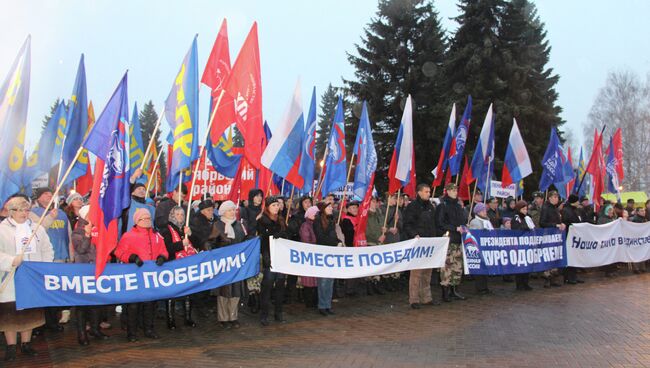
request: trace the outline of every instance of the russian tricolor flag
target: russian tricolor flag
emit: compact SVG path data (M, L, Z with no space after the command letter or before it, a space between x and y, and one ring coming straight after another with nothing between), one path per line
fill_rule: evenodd
M472 180L476 179L478 188L487 193L486 189L489 184L493 170L493 165L491 165L494 158L494 120L492 104L490 104L479 138L477 145L471 164L471 174Z
M513 117L513 125L510 133L509 140L504 160L504 164L502 174L502 186L506 187L514 182L518 182L532 173L532 165L522 137L515 119Z
M450 116L448 126L443 143L443 146L440 152L438 163L432 172L435 179L433 183L434 186L438 186L442 184L442 181L444 176L444 172L447 167L449 157L450 147L453 140L453 136L455 131L456 119L456 107L455 102L452 106L452 110Z
M298 80L292 99L276 132L272 137L267 146L261 158L261 163L267 168L275 174L284 178L296 187L301 188L304 186L304 179L299 175L300 157L304 132L304 121L301 98L300 82Z
M412 124L412 107L411 96L409 95L406 101L400 127L397 138L389 169L389 192L394 193L404 186L404 192L413 198L415 195L415 163Z

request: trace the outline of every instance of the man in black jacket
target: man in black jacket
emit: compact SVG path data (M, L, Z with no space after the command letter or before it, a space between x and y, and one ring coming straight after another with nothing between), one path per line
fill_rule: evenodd
M199 204L199 212L190 218L190 224L191 234L189 237L195 248L202 250L210 250L215 246L214 242L217 237L216 229L214 226L214 204L212 200L206 199Z
M582 214L579 208L579 197L574 194L570 194L567 202L562 211L562 218L563 224L566 226L567 232L570 225L578 223L587 222L581 216ZM577 268L573 267L566 267L564 270L564 281L568 284L573 284L582 283L585 282L577 277Z
M404 211L404 223L403 228L407 239L412 239L422 237L434 237L436 234L435 217L434 208L430 201L431 190L428 184L419 184L417 187L417 198L409 204ZM432 269L414 269L410 270L409 289L409 303L413 309L420 309L422 304L433 305L430 283Z
M548 200L542 207L540 217L540 228L551 228L555 227L563 231L564 231L566 227L562 221L560 212L558 208L559 196L556 191L551 191L548 196ZM549 270L544 271L544 276L545 282L544 287L547 288L551 286L556 287L561 286L561 282L556 281L561 276L558 269L554 268Z
M442 288L442 297L445 302L450 302L452 297L459 300L467 299L457 291L457 286L461 283L463 268L463 260L461 248L461 226L467 225L467 218L464 211L457 198L458 192L457 186L453 183L449 183L445 187L447 194L441 200L436 209L436 221L439 237L448 234L450 239L445 266L440 272L440 284Z

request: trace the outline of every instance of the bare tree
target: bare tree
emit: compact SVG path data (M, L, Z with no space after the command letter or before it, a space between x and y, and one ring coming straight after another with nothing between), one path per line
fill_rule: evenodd
M622 128L625 179L622 183L625 191L648 191L650 187L650 73L644 84L638 75L628 70L609 73L604 87L601 88L594 102L588 115L588 122L584 125L585 143L589 153L593 146L594 129L600 131L603 126L607 127L604 134L603 148L605 149L609 143L609 138L618 128Z

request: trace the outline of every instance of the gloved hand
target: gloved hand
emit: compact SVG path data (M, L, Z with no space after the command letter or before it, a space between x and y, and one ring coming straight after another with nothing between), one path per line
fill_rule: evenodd
M156 264L159 266L163 265L163 264L166 260L165 256L159 255L156 260Z
M129 263L134 263L139 267L141 267L143 265L143 261L141 260L137 254L131 254L128 260L129 260Z

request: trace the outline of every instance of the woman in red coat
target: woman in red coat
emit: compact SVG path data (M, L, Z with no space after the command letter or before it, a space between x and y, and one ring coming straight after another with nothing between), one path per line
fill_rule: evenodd
M144 261L155 261L159 267L169 258L163 237L152 229L152 220L150 212L143 208L139 208L134 214L134 224L133 228L123 235L114 252L115 256L121 261L125 263L135 263L138 267L142 266ZM132 303L127 305L127 337L130 342L137 342L138 309L142 309L143 323L146 337L156 339L159 337L154 330L154 318L155 302L143 302L141 303Z

